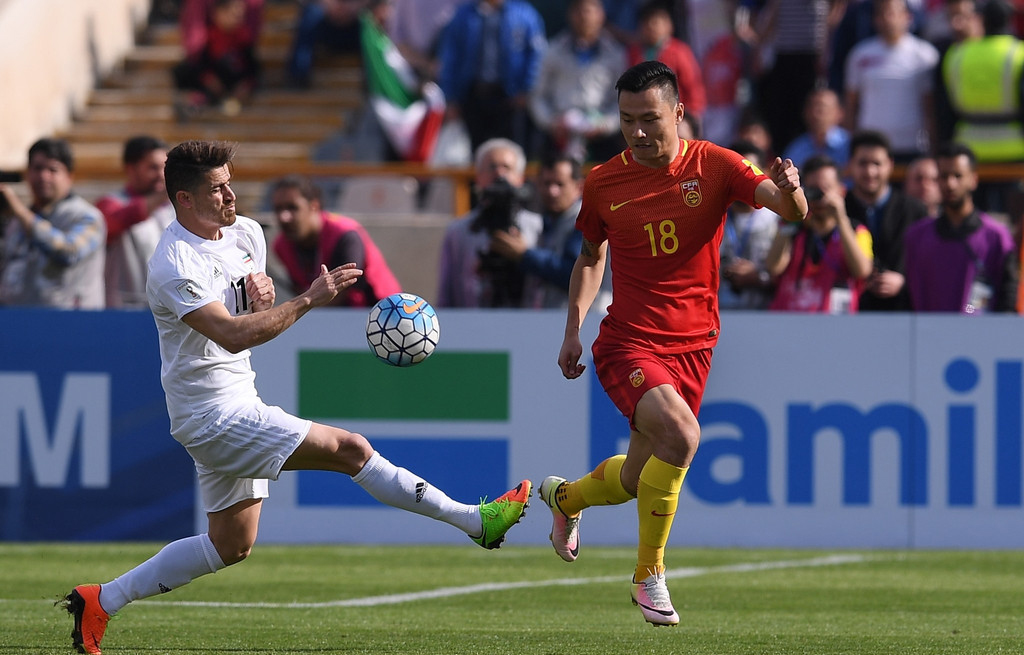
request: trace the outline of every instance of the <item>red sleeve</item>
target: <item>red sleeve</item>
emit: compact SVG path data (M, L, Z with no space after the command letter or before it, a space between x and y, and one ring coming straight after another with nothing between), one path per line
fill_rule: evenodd
M726 154L735 160L730 179L730 183L734 196L741 201L751 206L760 209L762 205L757 204L754 199L756 187L763 181L772 179L758 167L748 160L730 150L723 149Z
M115 241L128 229L133 225L146 219L149 215L144 197L135 197L126 203L113 196L106 196L97 201L96 206L103 214L107 230L106 242L109 244Z
M576 227L583 235L586 240L597 245L607 240L607 236L604 224L597 211L598 203L596 199L596 172L601 167L595 167L587 176L584 183L581 208L576 221Z

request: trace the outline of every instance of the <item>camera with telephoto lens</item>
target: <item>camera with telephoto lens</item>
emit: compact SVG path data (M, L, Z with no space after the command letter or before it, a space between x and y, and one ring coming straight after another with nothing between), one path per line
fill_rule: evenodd
M471 225L471 231L476 232L485 231L488 235L498 231L510 231L515 225L515 217L529 199L527 190L513 185L505 178L500 177L481 191L476 216ZM485 300L485 305L491 307L516 307L522 303L524 276L517 262L511 261L488 249L478 252L480 276L488 283L489 291Z
M808 201L818 201L823 199L825 195L824 191L820 187L812 186L804 186L804 192L805 196Z
M514 186L506 178L500 177L480 191L477 215L472 225L472 231L477 232L485 229L489 233L500 230L508 231L514 224L515 216L528 200L527 192L523 188Z

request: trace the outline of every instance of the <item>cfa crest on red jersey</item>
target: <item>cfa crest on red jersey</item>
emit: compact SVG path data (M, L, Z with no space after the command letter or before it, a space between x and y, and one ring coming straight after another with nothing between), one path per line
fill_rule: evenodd
M630 382L635 389L644 383L645 379L642 369L638 368L630 373L628 377Z
M678 183L685 203L690 207L696 207L701 203L702 199L699 180L697 179L692 179Z

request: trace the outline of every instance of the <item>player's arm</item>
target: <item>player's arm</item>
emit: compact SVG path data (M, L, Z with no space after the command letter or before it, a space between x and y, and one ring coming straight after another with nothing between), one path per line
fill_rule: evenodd
M755 189L754 199L757 204L767 207L788 221L795 222L803 221L806 216L808 209L807 202L800 184L799 171L791 160L776 157L769 168L768 174L771 179L762 181Z
M586 315L600 289L605 269L605 262L607 255L607 241L595 244L584 237L579 255L574 266L569 283L569 301L564 338L558 361L564 376L569 379L574 379L581 375L585 367L579 364L579 360L582 355L582 345L579 338L579 332Z
M305 292L275 307L247 314L232 315L222 302L211 302L185 315L182 320L190 327L205 336L230 352L235 353L265 343L282 333L310 310L330 303L339 292L355 283L363 272L353 264L347 264L329 271L323 265L320 275Z

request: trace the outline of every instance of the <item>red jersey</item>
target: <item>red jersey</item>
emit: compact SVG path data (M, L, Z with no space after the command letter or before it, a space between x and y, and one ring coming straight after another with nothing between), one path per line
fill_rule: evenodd
M768 176L736 153L705 141L681 141L679 155L667 166L655 169L634 162L629 149L592 170L585 180L582 205L576 224L586 239L598 245L607 239L612 277L612 303L601 326L602 337L675 353L710 347L716 344L720 327L718 307L719 251L727 207L736 200L755 206L754 190Z

